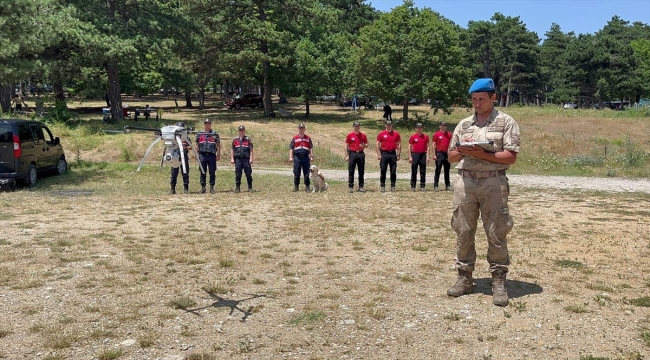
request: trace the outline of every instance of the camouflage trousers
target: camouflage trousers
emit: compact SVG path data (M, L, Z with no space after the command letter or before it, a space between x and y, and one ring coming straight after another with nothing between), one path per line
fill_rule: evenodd
M507 247L506 236L511 230L513 226L513 221L508 208L509 186L508 180L505 175L483 178L474 178L455 175L452 179L454 193L453 198L453 213L451 221L451 225L457 235L457 243L455 263L456 268L463 271L474 271L476 259L475 238L477 227L477 221L480 214L488 242L488 249L487 258L489 265L489 271L503 270L507 272L510 261Z

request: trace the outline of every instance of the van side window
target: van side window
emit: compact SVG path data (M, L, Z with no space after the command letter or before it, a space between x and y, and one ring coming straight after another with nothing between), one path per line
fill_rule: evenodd
M51 132L50 131L46 126L42 126L41 129L45 139L48 144L52 144L54 142L54 138Z
M32 141L32 133L28 125L22 124L21 123L18 127L19 138L21 143L29 141Z
M30 125L33 135L34 133L34 138L40 140L45 140L43 132L42 127L38 125Z

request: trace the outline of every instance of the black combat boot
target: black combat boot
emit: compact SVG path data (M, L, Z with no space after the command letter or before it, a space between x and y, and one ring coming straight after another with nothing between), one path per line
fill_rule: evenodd
M214 185L210 185L210 194L215 194L215 192Z
M172 185L170 189L170 190L169 194L171 195L176 194L175 188L176 187Z
M235 192L235 193L239 193L240 191L240 185L236 185Z
M299 186L298 185L294 185L293 193L294 192L298 192L299 190Z
M188 194L189 192L189 185L184 184L183 187L184 191L183 189L184 194Z
M204 185L202 185L200 193L203 194L207 193L206 192L206 186Z

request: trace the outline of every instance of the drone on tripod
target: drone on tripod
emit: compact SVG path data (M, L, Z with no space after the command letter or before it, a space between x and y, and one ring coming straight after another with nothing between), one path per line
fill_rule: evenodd
M136 171L140 171L147 157L158 142L163 141L164 146L160 164L161 169L165 162L173 168L181 167L182 173L187 174L186 162L184 149L186 145L192 150L198 163L201 174L206 172L200 164L197 151L193 146L189 138L189 134L216 136L214 133L198 132L193 132L194 128L190 127L186 127L184 123L180 122L173 125L164 126L160 129L128 126L123 127L125 132L136 131L149 131L154 133L157 137L150 145L144 155Z

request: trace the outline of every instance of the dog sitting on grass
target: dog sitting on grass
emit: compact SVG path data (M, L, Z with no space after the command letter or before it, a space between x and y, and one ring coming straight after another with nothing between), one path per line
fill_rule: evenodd
M311 164L310 169L310 175L312 186L312 192L324 192L328 190L328 185L325 180L324 176L319 170L317 166Z

